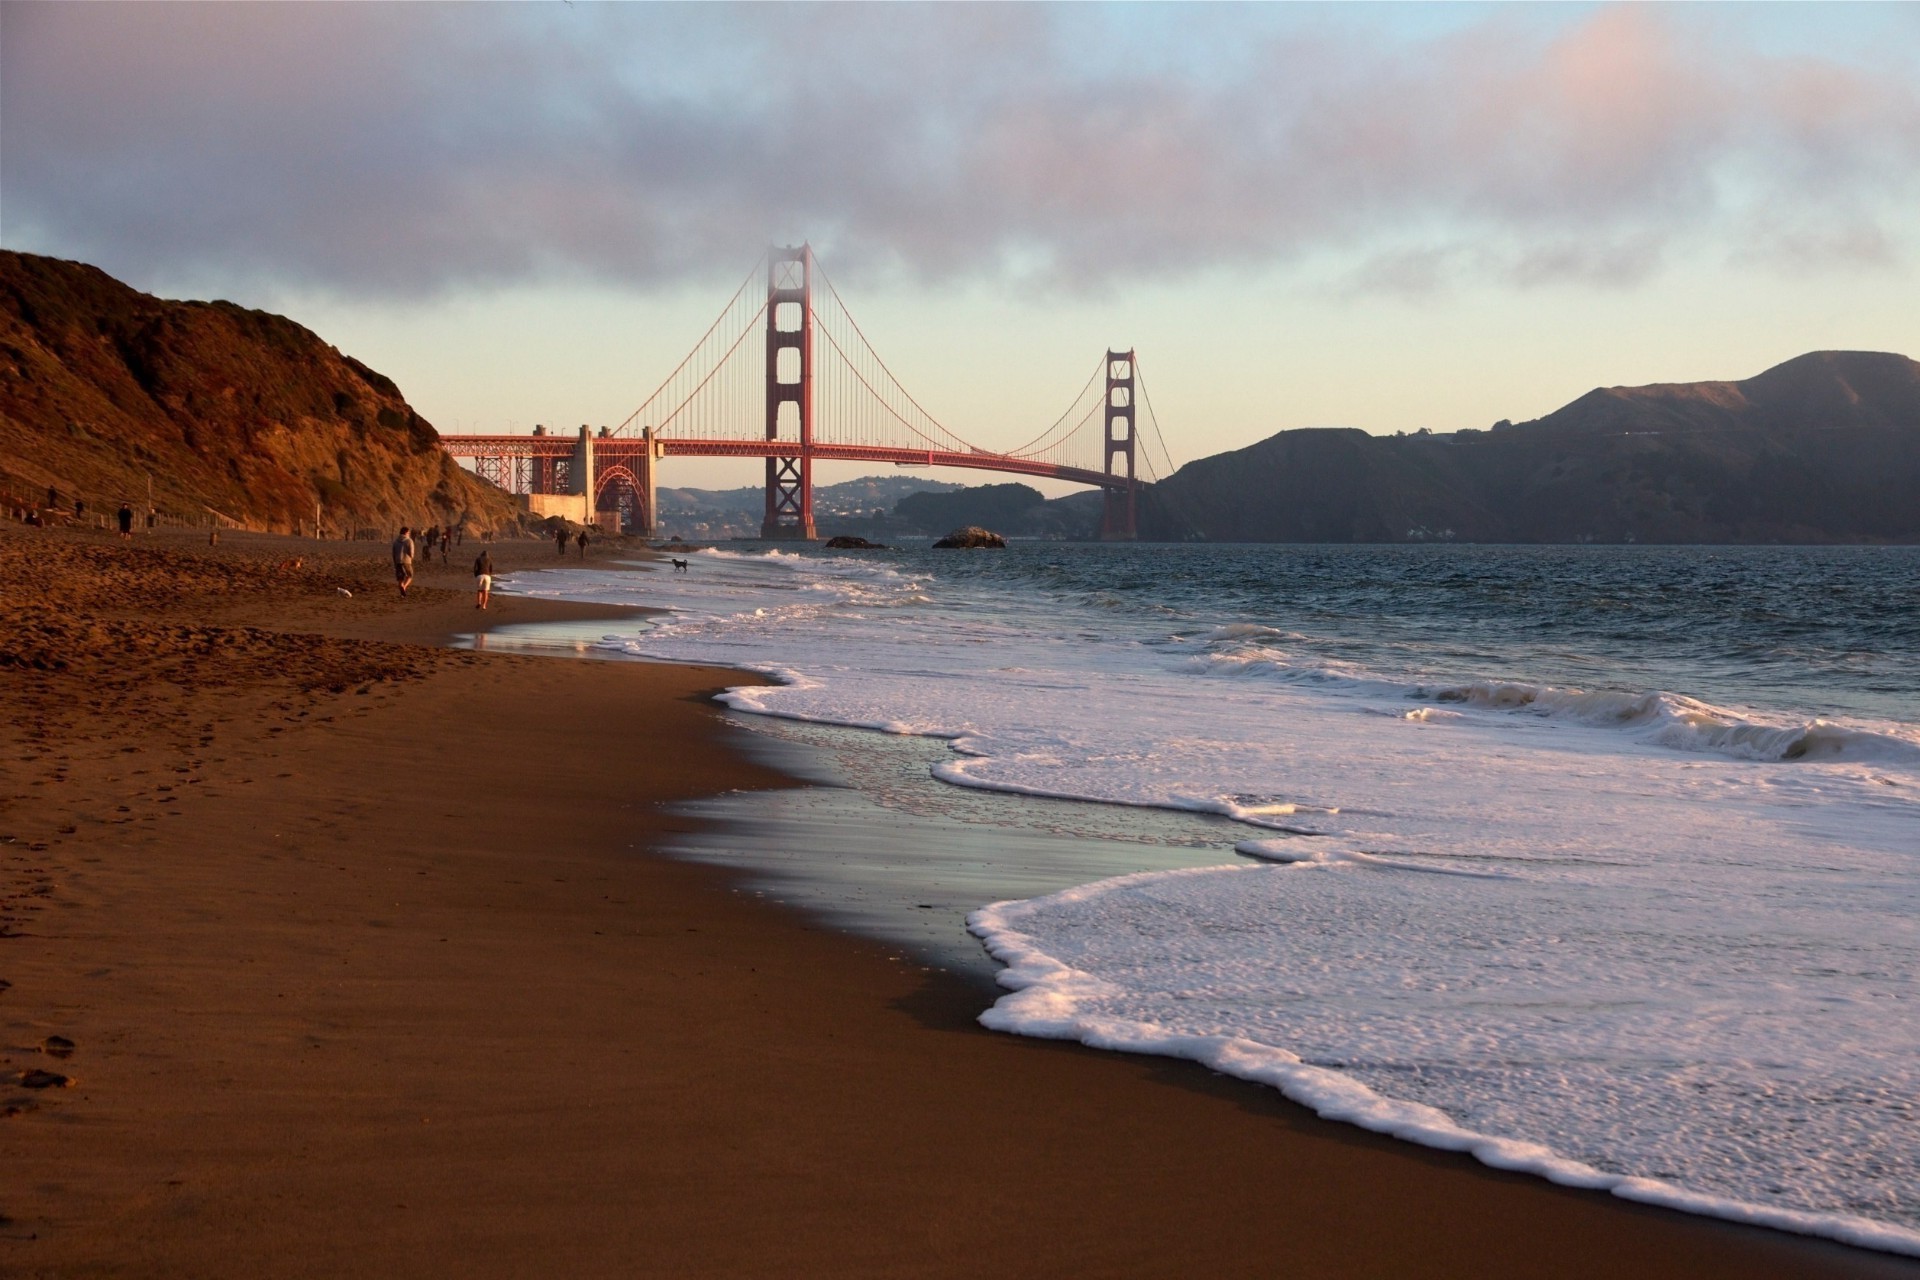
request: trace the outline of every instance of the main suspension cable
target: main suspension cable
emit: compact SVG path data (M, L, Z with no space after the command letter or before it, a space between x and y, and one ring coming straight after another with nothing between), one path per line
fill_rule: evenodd
M688 354L660 385L631 415L612 431L616 436L626 431L667 388L700 352L708 340L726 319L747 288L758 277L767 260L767 255L763 252L734 294L723 307L720 313ZM728 350L728 356L739 344L738 338ZM765 307L763 303L759 311L764 313ZM705 386L705 378L700 385ZM749 329L753 321L748 322Z
M1038 446L1064 422L1068 420L1100 375L1105 366L1104 358L1095 367L1087 381L1071 401L1068 407L1054 422L1031 441L1009 452L1009 456L1024 456L1036 450ZM1081 421L1069 429L1069 434L1078 430L1085 419L1084 414Z
M1158 426L1157 417L1153 411L1142 372L1136 355L1135 360L1135 378L1140 387L1142 399L1147 411L1155 442L1159 445L1162 457L1167 465L1166 477L1171 477L1176 470L1164 442L1164 437Z

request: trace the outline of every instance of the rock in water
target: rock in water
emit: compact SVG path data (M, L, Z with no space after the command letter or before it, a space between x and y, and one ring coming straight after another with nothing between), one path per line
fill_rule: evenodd
M878 550L892 550L889 546L869 541L861 537L848 535L842 535L831 538L825 542L824 547L828 549Z
M965 526L951 532L933 544L934 548L1005 548L1007 544L1003 536L977 526Z

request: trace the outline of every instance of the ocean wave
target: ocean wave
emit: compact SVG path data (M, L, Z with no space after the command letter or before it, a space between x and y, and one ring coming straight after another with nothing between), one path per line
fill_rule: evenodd
M947 733L923 731L923 736L948 738L958 759L932 763L928 772L935 780L970 789L1049 799L1218 816L1250 826L1297 837L1318 837L1334 833L1331 825L1323 820L1335 818L1341 811L1337 808L1267 797L1220 794L1200 794L1178 791L1127 795L1090 789L1080 790L1055 783L1042 784L978 774L975 766L991 769L1001 762L991 749L966 731Z
M777 549L769 549L758 551L730 551L712 547L705 547L690 554L713 559L756 562L769 561L791 561L801 559L796 553L784 552Z
M1307 639L1303 635L1256 623L1234 623L1215 627L1192 638L1195 642L1209 646L1232 643L1241 644L1298 643Z
M1822 1212L1759 1204L1699 1191L1657 1178L1610 1172L1562 1155L1543 1143L1479 1132L1460 1125L1442 1109L1386 1096L1339 1069L1307 1063L1287 1048L1229 1034L1196 1034L1089 1008L1126 992L1118 985L1058 960L1020 926L1037 910L1190 877L1232 874L1233 869L1200 868L1181 871L1147 872L1101 881L1036 900L995 903L969 914L968 928L1004 967L997 980L1009 990L977 1019L988 1029L1037 1038L1076 1041L1089 1047L1191 1060L1223 1074L1273 1088L1322 1117L1439 1150L1466 1153L1494 1169L1532 1174L1563 1186L1608 1192L1621 1198L1690 1213L1833 1240L1868 1249L1920 1257L1920 1231L1841 1212Z
M1899 727L1870 728L1849 726L1822 719L1795 724L1769 724L1686 696L1664 692L1586 691L1515 682L1490 681L1414 689L1411 697L1480 709L1523 713L1597 727L1634 731L1651 744L1675 750L1714 753L1738 759L1766 762L1820 761L1920 764L1920 742Z
M1357 692L1402 692L1406 687L1371 675L1356 665L1325 659L1302 662L1283 651L1263 646L1247 646L1196 654L1186 660L1185 669L1191 673L1211 677L1265 679L1283 683L1328 687Z
M848 557L818 556L772 549L761 551L728 551L710 548L694 554L721 560L775 565L781 568L829 579L843 580L854 579L927 582L935 580L934 575L923 573L903 573L897 566L885 561Z
M1240 841L1234 845L1235 852L1243 856L1277 864L1309 866L1349 866L1490 880L1510 880L1522 878L1510 872L1492 872L1439 864L1424 864L1368 851L1328 846L1321 842L1306 843L1296 840L1257 839Z
M1477 711L1517 713L1596 728L1629 731L1653 746L1758 762L1836 762L1920 765L1920 730L1900 724L1843 724L1823 717L1797 723L1772 721L1667 691L1586 690L1518 680L1487 679L1445 683L1398 680L1355 664L1319 656L1302 656L1279 646L1304 642L1307 638L1257 623L1234 623L1171 642L1199 649L1184 660L1180 669L1203 677L1265 680L1340 693L1442 704ZM1461 713L1430 705L1389 714L1409 721L1430 722L1461 719Z
M1262 899L1253 909L1224 898L1182 915L1188 942L1237 944L1276 923L1298 943L1275 981L1328 972L1338 999L1353 999L1357 971L1324 949L1347 938L1403 943L1372 972L1367 1018L1450 1000L1464 1007L1454 1045L1519 1034L1537 1014L1518 1004L1496 1019L1465 995L1431 995L1428 976L1464 956L1489 956L1499 978L1523 972L1508 944L1518 937L1539 957L1599 957L1571 969L1583 1015L1565 1018L1568 1051L1496 1095L1502 1109L1532 1093L1550 1100L1517 1122L1393 1080L1351 1054L1328 1054L1301 1032L1232 1011L1210 1024L1139 1006L1108 1010L1149 1024L1135 1039L1178 1040L1171 1028L1224 1034L1180 1041L1271 1066L1287 1048L1309 1057L1300 1088L1360 1089L1355 1107L1433 1105L1447 1111L1371 1111L1385 1132L1400 1121L1495 1164L1604 1177L1555 1155L1692 1182L1756 1132L1745 1094L1661 1093L1692 1163L1613 1164L1581 1142L1612 1125L1611 1115L1554 1098L1539 1075L1602 1059L1609 1037L1647 1035L1642 1006L1617 1019L1602 1013L1665 914L1679 914L1680 956L1649 992L1669 993L1681 1045L1723 1007L1775 1018L1761 1035L1727 1030L1726 1059L1776 1058L1781 1030L1820 1024L1804 1077L1816 1088L1849 1069L1898 1098L1911 1090L1907 1033L1872 1012L1908 995L1900 977L1860 990L1853 971L1912 972L1897 903L1910 875L1919 730L1897 723L1766 723L1767 713L1722 708L1672 695L1601 692L1455 675L1503 671L1580 681L1691 685L1685 666L1645 669L1454 640L1421 651L1300 635L1250 622L1210 630L1197 618L1107 624L1073 599L961 578L932 583L875 563L833 578L803 557L775 551L686 576L632 575L668 613L628 651L760 670L783 685L734 689L720 700L758 715L950 739L955 753L930 764L934 778L978 789L1220 815L1243 825L1221 829L1222 852L1310 866L1250 870L1343 898L1319 916ZM1856 1235L1796 1225L1798 1210L1874 1211L1869 1194L1911 1200L1902 1143L1874 1101L1831 1123L1824 1150L1891 1158L1838 1198L1818 1199L1783 1174L1792 1196L1748 1219L1894 1249L1920 1218L1903 1208L1899 1227L1847 1219ZM1701 1209L1680 1186L1618 1178L1607 1188L1634 1199L1643 1184L1673 1206L1737 1217L1752 1208L1726 1198ZM1768 761L1895 760L1851 769L1698 766L1676 750ZM1753 1000L1744 965L1766 945L1784 955ZM1704 967L1726 960L1729 997L1696 996ZM1768 1188L1738 1181L1695 1184L1770 1206ZM880 604L918 593L936 598L937 619ZM1409 1042L1390 1035L1359 1047L1392 1060ZM1096 969L1055 938L1043 944L1069 963ZM1468 1128L1535 1139L1533 1146L1466 1132ZM1802 1130L1772 1130L1790 1155ZM1323 660L1368 654L1366 667ZM1588 1098L1617 1096L1610 1078ZM1851 1010L1842 1041L1835 1010ZM1859 940L1886 954L1853 955ZM1875 1054L1892 1066L1871 1078ZM1252 984L1248 1006L1271 989Z
M764 676L775 683L767 685L732 687L715 696L716 701L740 712L774 718L868 730L894 735L948 739L959 735L920 724L877 716L867 717L851 714L832 716L813 711L802 713L783 708L774 698L781 690L809 691L824 687L822 683L795 669L776 666L746 664L743 668Z

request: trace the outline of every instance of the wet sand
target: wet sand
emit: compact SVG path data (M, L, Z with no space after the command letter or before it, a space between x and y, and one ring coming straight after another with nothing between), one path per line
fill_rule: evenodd
M474 625L465 549L398 602L379 546L230 536L214 550L4 527L0 532L0 1039L0 1274L31 1276L1018 1275L1915 1276L1911 1262L1574 1193L1316 1120L1276 1095L1181 1064L995 1035L976 1028L980 988L756 899L727 870L648 854L695 822L660 803L787 781L733 746L705 694L746 677L716 669L469 652L443 646ZM499 596L488 621L510 624L608 614ZM496 546L500 568L558 562L550 546ZM29 1089L33 1071L66 1078Z

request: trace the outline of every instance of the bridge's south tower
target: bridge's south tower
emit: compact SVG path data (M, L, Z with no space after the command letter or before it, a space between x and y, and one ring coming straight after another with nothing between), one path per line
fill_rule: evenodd
M811 301L812 254L810 244L795 249L770 248L769 261L766 348L766 436L767 440L798 439L798 456L766 458L765 512L761 537L771 539L812 539L817 537L812 507L811 474L814 420L813 373L813 309Z
M1135 424L1135 363L1133 350L1122 353L1109 350L1106 361L1105 440L1103 454L1103 472L1117 481L1124 474L1125 484L1114 483L1105 487L1101 534L1102 540L1131 540L1136 537ZM1124 472L1116 470L1116 459L1124 458Z

